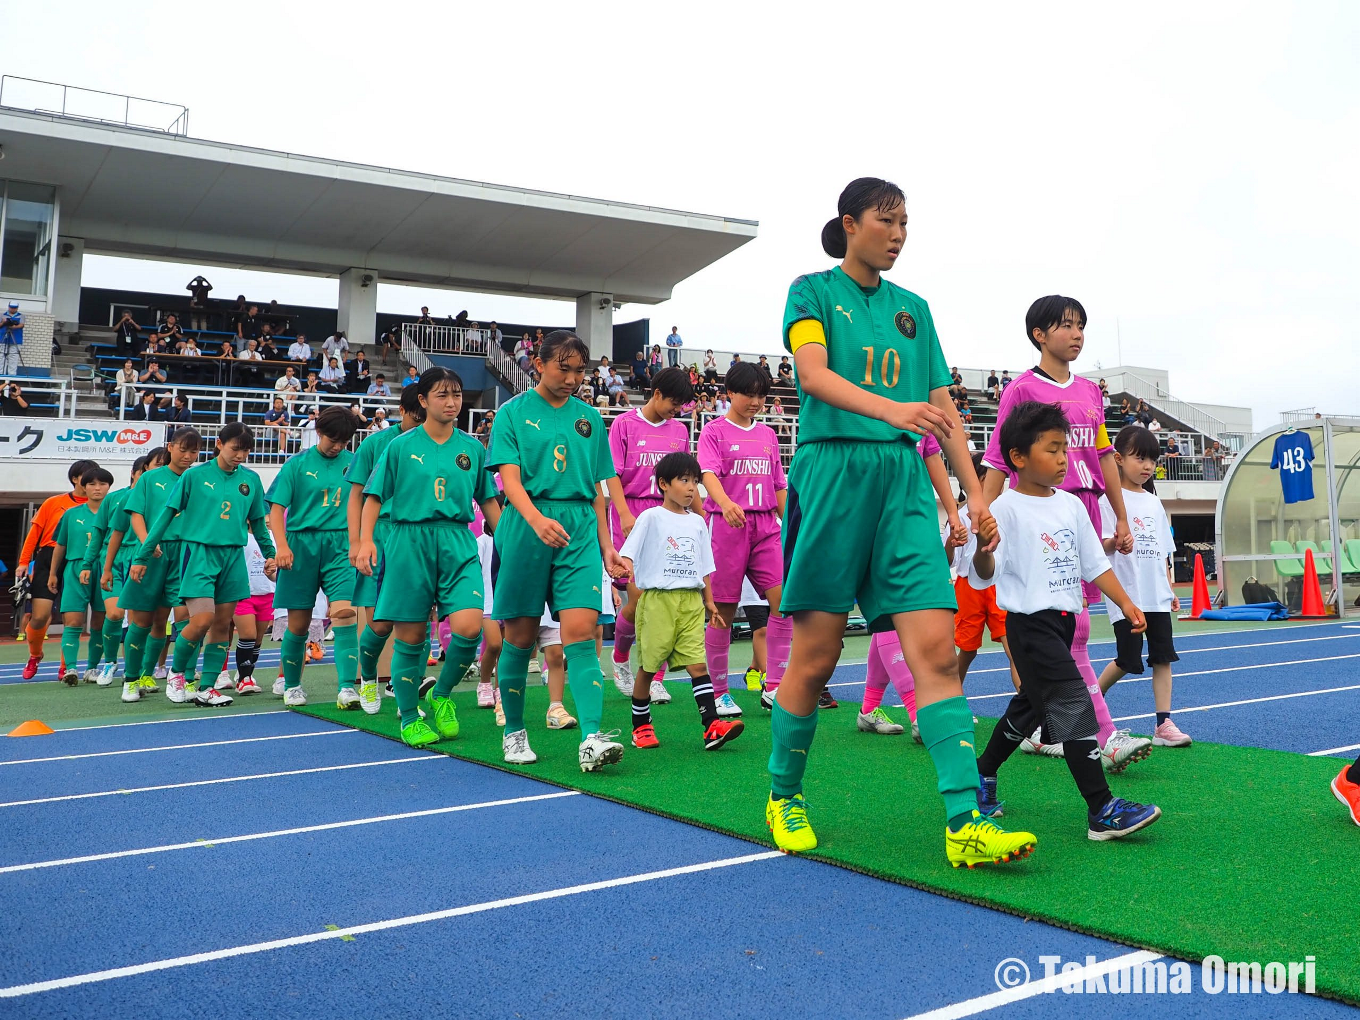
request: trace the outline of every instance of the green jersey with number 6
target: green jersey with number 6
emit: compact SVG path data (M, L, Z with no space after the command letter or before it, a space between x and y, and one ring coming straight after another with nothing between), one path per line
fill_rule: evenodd
M783 321L784 345L794 354L798 345L789 335L795 324L809 319L820 323L825 336L828 368L865 391L899 403L927 402L932 389L950 386L951 380L926 300L882 278L876 288L863 288L838 266L826 271L801 276L790 286ZM883 422L830 406L804 392L799 378L798 445L823 441L914 442L917 437Z
M495 497L496 491L490 474L486 469L486 451L477 440L456 428L442 445L435 441L424 427L415 427L388 444L363 491L378 498L390 509L390 520L397 524L447 521L467 524L473 520L473 502L482 503ZM400 583L400 578L389 578L389 583Z

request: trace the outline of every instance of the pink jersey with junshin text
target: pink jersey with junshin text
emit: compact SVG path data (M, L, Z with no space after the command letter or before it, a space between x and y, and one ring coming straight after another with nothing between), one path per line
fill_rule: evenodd
M1100 460L1114 451L1104 424L1104 401L1097 383L1073 374L1065 384L1057 383L1031 369L1020 375L1003 391L999 405L996 425L984 455L984 463L1014 479L1014 472L1008 467L999 442L1001 426L1014 406L1021 402L1034 401L1059 405L1068 421L1068 471L1060 487L1069 492L1089 491L1103 494L1105 487Z
M712 421L701 430L698 446L698 459L702 470L716 475L729 498L745 511L771 511L777 509L776 491L788 488L780 456L779 444L775 432L767 425L757 422L745 429L724 417ZM705 498L704 507L710 513L722 513L712 496Z
M609 440L613 461L625 496L631 498L648 498L660 500L661 496L655 482L655 468L662 458L673 452L687 452L689 448L689 433L686 425L681 419L670 419L654 425L637 409L632 409L617 416L609 427Z

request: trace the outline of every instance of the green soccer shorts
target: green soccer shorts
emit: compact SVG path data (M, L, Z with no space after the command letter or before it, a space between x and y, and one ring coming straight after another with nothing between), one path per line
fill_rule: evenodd
M484 604L483 579L475 540L466 522L442 521L415 524L393 523L386 541L384 571L373 619L398 622L420 622L428 620L433 608L440 619L459 611L476 608L480 614Z
M593 502L540 500L535 503L540 513L562 525L570 539L565 548L553 548L545 544L513 506L507 505L494 534L496 550L500 558L500 567L494 592L493 619L502 620L527 617L541 618L546 604L555 616L565 609L589 609L599 613L602 603L603 562L598 540L597 523Z
M371 609L376 607L385 568L385 544L391 530L389 520L379 518L374 527L373 539L378 559L371 575L366 575L352 567L355 575L352 600L352 605Z
M705 613L702 592L694 589L672 590L643 590L639 599L636 614L636 641L642 674L656 673L664 662L675 668L705 662L706 654L704 637Z
M60 602L59 609L61 613L83 613L92 606L96 613L104 613L104 593L99 584L99 577L92 574L90 583L85 585L79 583L79 565L68 563L63 568L63 576L59 596Z
M313 609L318 591L324 591L329 602L344 601L353 602L357 571L349 562L348 533L341 530L289 532L286 540L295 557L290 570L279 570L276 577L275 608L292 610Z
M785 576L780 609L784 614L810 610L848 614L857 603L872 632L891 631L893 614L929 609L956 610L947 557L943 549L933 491L922 459L911 444L826 441L799 445L791 466L783 534Z
M211 546L185 540L181 557L180 599L186 603L192 599L203 598L212 600L216 604L233 604L250 596L249 576L242 547Z
M130 574L133 563L127 563L127 578L118 602L121 608L132 611L151 612L163 607L175 607L181 604L180 585L182 573L183 545L178 539L160 542L162 556L150 558L146 566L146 572L141 581L132 581Z

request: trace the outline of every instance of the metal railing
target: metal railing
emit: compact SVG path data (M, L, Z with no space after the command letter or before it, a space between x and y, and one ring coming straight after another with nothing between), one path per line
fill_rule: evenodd
M1195 405L1166 393L1158 384L1126 371L1122 370L1109 376L1116 381L1109 384L1112 393L1126 393L1156 407L1194 431L1215 439L1233 431L1222 421Z
M305 416L308 408L335 405L359 408L364 417L371 419L376 409L383 408L391 419L399 413L399 396L381 397L354 394L310 393L294 393L261 389L222 388L177 384L139 384L135 385L139 403L142 394L149 392L157 397L157 411L162 414L170 409L176 396L185 396L193 419L190 423L196 428L215 417L219 425L261 415L272 408L274 398L281 398L293 416ZM125 421L135 405L120 403L117 418Z
M413 365L417 368L418 373L423 373L434 365L421 349L410 339L403 336L400 343L401 355L408 364Z
M17 416L30 415L36 417L52 416L62 418L76 416L76 391L67 379L55 379L47 377L7 376L0 378L0 396L9 397L11 385L17 384L24 400L30 404L42 404L42 408L30 411L20 408L15 412ZM55 405L55 413L49 409Z
M486 355L490 341L490 330L480 328L476 329L435 324L408 323L402 323L401 336L404 348L408 339L425 352L476 355Z
M269 426L253 425L255 437L254 447L246 463L253 467L282 465L285 461L317 443L316 430L305 425ZM211 423L204 425L193 423L192 427L204 437L204 452L213 450L218 432L224 427L223 423ZM358 431L348 445L348 450L355 451L361 442L374 431L369 427ZM165 422L167 443L173 430L183 426ZM389 427L397 427L395 422Z
M178 104L83 88L11 75L0 76L0 106L108 124L147 129L182 136L188 133L188 109Z
M507 383L515 394L521 393L534 385L533 379L520 367L517 360L513 355L507 354L497 345L491 345L486 354L487 362L502 379Z

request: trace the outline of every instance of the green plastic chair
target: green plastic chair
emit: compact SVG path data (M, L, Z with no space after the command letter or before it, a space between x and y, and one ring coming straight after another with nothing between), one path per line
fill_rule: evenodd
M1296 549L1301 557L1309 549L1314 553L1315 566L1319 576L1330 576L1333 572L1331 561L1322 559L1321 555L1322 551L1314 541L1301 541L1296 543Z
M1337 567L1344 574L1352 574L1360 572L1351 557L1344 542L1337 555ZM1333 545L1329 540L1325 540L1320 543L1321 550L1327 554L1333 551Z
M1283 578L1300 578L1304 576L1305 566L1302 560L1296 559L1274 560L1274 566L1278 574ZM1295 553L1295 549L1288 541L1280 540L1273 540L1270 544L1270 550L1273 555L1287 555Z
M1343 554L1352 566L1347 568L1348 572L1355 572L1360 573L1360 539L1347 539L1343 544Z

